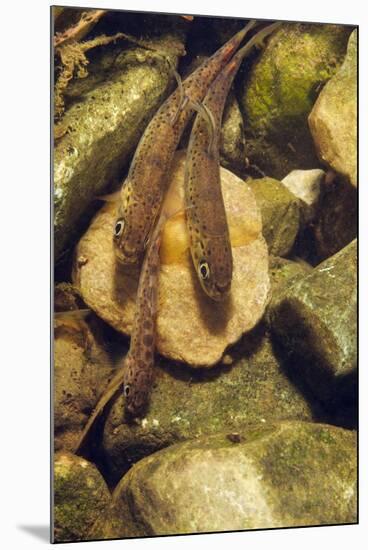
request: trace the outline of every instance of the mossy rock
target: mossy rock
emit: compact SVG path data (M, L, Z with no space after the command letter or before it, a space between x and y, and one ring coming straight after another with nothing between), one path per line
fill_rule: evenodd
M53 512L54 518L53 526L54 542L66 542L90 540L89 532L94 524L110 503L111 497L108 487L96 467L82 458L64 452L55 454L53 484L54 482L54 508Z
M295 261L271 255L269 261L269 265L271 281L271 286L272 294L274 294L277 288L284 284L288 284L293 277L304 275L312 271L313 268L306 262L299 260L300 261Z
M251 68L247 77L240 90L240 102L244 117L248 158L251 164L255 164L269 176L281 179L294 169L316 168L319 164L308 125L308 117L322 85L335 74L343 60L350 31L350 26L289 23L283 25L271 37L265 49L260 55L258 61Z
M247 182L254 193L258 204L261 210L262 220L262 231L268 246L270 254L277 256L284 256L288 255L292 248L299 230L301 218L300 213L300 202L295 195L288 190L282 183L275 179L271 178L262 178L260 179L248 180Z
M288 422L276 423L272 421L242 430L235 434L225 432L174 445L142 460L125 475L113 493L113 501L107 517L115 516L115 524L108 534L113 537L165 535L208 532L352 523L357 523L357 494L356 433L324 424L301 422Z
M60 255L76 238L85 227L87 217L91 215L91 206L97 195L103 193L108 187L117 184L124 168L139 139L151 117L169 93L173 78L167 62L161 54L138 47L124 49L114 64L114 70L110 71L109 77L89 90L70 106L58 127L58 133L61 137L55 142L54 159L54 195L55 211L54 228L55 258L58 259ZM162 36L162 49L175 65L178 55L166 49L167 37ZM160 44L157 40L155 44L159 49Z
M336 74L325 86L319 96L309 116L309 123L319 156L322 162L346 178L352 186L357 187L357 86L358 82L357 71L358 54L357 47L357 30L353 31L349 40L347 52L344 62Z
M268 310L272 331L286 350L294 359L294 368L298 377L304 380L316 396L329 404L336 404L342 399L354 404L356 400L357 350L357 242L353 241L338 253L315 267L310 274L293 278L291 284L279 287L274 294Z
M107 417L104 429L102 445L109 474L113 477L112 482L116 482L132 463L162 448L177 442L195 438L205 434L212 434L222 431L237 432L250 423L289 419L311 420L322 413L312 399L306 399L303 393L290 381L273 349L270 339L261 325L258 330L244 338L224 359L224 363L209 371L190 370L161 360L156 362L155 371L155 380L151 395L149 410L146 417L134 423L128 423L124 417L124 396L116 399Z

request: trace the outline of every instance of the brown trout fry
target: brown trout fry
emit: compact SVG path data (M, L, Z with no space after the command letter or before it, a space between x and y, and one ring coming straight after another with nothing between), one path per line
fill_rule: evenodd
M129 173L121 191L121 197L114 232L115 251L118 259L124 264L137 263L148 241L167 188L169 167L182 134L193 113L191 102L197 103L202 101L210 84L233 55L250 28L255 24L251 22L234 36L187 78L182 83L182 87L176 89L161 106L148 125L139 143L130 167ZM188 99L183 101L183 96Z
M155 228L144 259L139 280L134 321L129 351L125 359L124 372L124 380L125 410L128 416L134 417L142 415L146 409L153 381L154 351L155 353L158 281L160 266L160 257L159 252L163 226L167 218L162 216Z
M125 410L128 417L134 417L141 416L145 411L148 401L152 384L155 346L158 279L160 264L159 251L163 226L167 218L162 215L155 229L144 259L139 279L136 302L136 306L129 351L124 360L123 365L115 375L97 404L83 431L76 448L76 453L81 453L90 434L106 407L116 395L124 391L125 399Z
M185 179L185 198L187 225L190 237L191 253L195 269L202 287L208 296L217 301L224 299L230 293L233 266L231 245L225 209L221 190L220 173L220 159L219 154L222 118L226 99L235 76L245 55L249 52L254 45L262 43L263 39L271 33L280 23L275 23L258 32L244 47L240 49L222 70L210 86L202 104L203 114L199 108L192 130L187 153Z

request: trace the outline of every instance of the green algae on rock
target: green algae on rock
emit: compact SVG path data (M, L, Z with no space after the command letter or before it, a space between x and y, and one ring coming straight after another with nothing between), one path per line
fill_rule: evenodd
M349 40L347 52L344 62L340 68L322 90L309 116L309 124L316 146L321 161L346 178L355 188L357 184L357 64L357 30L354 30Z
M293 278L292 284L281 287L274 295L268 311L272 330L286 349L295 359L293 363L299 377L306 381L315 395L328 403L333 404L344 398L351 402L355 400L357 358L357 242L353 241L338 253L320 264L309 275Z
M257 202L261 210L262 218L262 230L268 246L270 254L277 256L285 256L290 252L292 248L299 230L300 222L300 201L282 183L275 179L271 178L262 178L247 181L252 190L255 194Z
M271 255L269 264L271 281L272 294L276 293L276 288L280 288L281 285L290 284L290 280L295 277L308 274L313 268L305 262L301 261L295 261Z
M54 233L56 260L80 231L81 217L86 214L93 200L110 185L117 182L122 170L135 147L148 121L168 93L173 78L167 62L160 53L136 47L121 52L113 73L104 81L89 91L78 101L72 104L63 117L62 124L65 132L55 145L54 160L55 234ZM163 48L164 52L175 65L178 56ZM162 44L166 44L164 36Z
M338 25L300 24L291 23L283 25L270 39L264 51L259 55L259 61L252 66L240 92L241 107L244 115L247 151L247 156L252 164L256 164L266 175L281 179L294 169L314 168L319 165L308 126L308 116L318 95L319 88L336 72L344 58L350 28Z
M295 261L271 255L269 261L269 269L271 284L271 299L267 307L265 317L264 319L268 326L270 325L270 317L269 313L272 308L273 301L283 287L291 285L294 279L307 274L314 269L307 262L299 260L300 261Z
M239 431L235 439L225 432L173 445L138 462L122 479L113 493L112 505L105 516L107 520L113 515L116 521L109 532L109 537L124 537L161 535L330 524L357 523L357 509L356 433L324 424L304 422L271 423L257 424ZM121 525L117 520L120 513Z
M162 361L157 362L155 383L152 390L150 406L147 416L141 421L135 424L127 424L123 418L124 401L122 396L116 400L107 417L103 437L103 449L109 472L116 481L131 464L153 452L177 442L195 438L205 434L211 434L226 430L230 433L239 431L249 424L256 422L264 423L275 419L282 420L288 419L311 420L318 411L318 405L311 399L307 400L288 378L273 351L270 339L264 332L264 328L260 327L256 332L245 337L231 353L232 366L220 365L210 371L191 370Z
M111 497L108 487L96 467L91 463L70 453L62 452L55 455L53 480L54 484L54 503L53 530L54 542L60 542L90 540L89 532L98 518L104 513L111 501Z

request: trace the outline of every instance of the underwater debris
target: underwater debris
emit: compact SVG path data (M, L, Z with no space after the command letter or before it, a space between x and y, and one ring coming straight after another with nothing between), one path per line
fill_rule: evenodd
M78 22L70 27L66 30L62 32L56 32L55 35L53 45L54 43L54 48L59 48L64 45L70 42L76 42L84 38L91 30L96 24L105 14L107 10L89 10L82 13L80 18Z
M108 36L102 35L91 40L82 43L74 42L65 44L57 48L55 52L60 58L61 66L59 75L55 85L54 94L54 115L56 120L59 120L64 112L65 107L63 95L70 81L73 77L79 79L84 78L88 75L87 66L89 62L86 56L87 51L98 46L106 45L119 39L126 39L126 35L122 33L118 33L112 36ZM63 135L60 130L61 127L56 126L55 139L59 138Z

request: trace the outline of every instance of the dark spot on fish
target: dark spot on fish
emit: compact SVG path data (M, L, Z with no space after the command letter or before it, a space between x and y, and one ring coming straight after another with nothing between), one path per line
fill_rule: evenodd
M147 334L143 336L143 344L146 346L151 346L153 343L153 337L154 336Z

